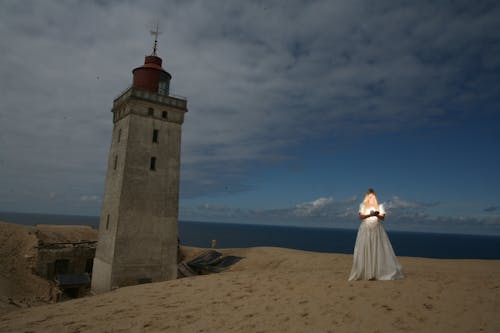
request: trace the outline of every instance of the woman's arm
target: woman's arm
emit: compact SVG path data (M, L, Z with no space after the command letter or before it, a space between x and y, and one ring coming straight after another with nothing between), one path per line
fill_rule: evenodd
M378 219L383 221L385 218L385 214L383 215L378 214L374 213L371 213L367 215L359 213L359 218L362 220L368 218L368 217L377 216Z
M371 213L367 215L359 213L359 218L362 220L372 216L376 216L375 215Z

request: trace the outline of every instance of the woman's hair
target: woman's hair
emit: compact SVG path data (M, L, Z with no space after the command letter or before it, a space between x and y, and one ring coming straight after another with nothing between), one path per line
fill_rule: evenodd
M367 201L369 195L374 195L375 199L375 203L374 203L377 208L379 206L376 194L373 188L369 188L365 194L364 201L363 199L363 204L366 205Z

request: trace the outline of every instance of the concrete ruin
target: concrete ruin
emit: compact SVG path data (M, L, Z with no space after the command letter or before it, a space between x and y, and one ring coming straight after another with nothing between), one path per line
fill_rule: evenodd
M60 289L59 300L81 297L89 293L93 266L93 259L95 255L97 240L97 230L87 226L51 225L36 225L36 236L38 240L35 268L34 269L36 274L50 281L54 281L55 285Z

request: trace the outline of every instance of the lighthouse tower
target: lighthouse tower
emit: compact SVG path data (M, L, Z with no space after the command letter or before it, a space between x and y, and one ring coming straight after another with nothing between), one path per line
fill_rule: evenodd
M156 39L152 53L145 57L144 65L133 69L133 85L114 100L112 110L114 123L99 228L99 236L92 276L92 292L99 293L123 286L173 279L177 278L178 214L181 130L187 103L186 99L169 95L171 75L162 68L162 59L157 56Z

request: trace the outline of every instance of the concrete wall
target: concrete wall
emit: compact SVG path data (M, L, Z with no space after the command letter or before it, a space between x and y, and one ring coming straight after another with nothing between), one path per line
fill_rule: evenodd
M97 256L94 258L93 271L91 285L91 290L95 293L102 293L111 290L111 264L102 260Z
M92 288L94 292L101 292L117 287L136 284L141 280L159 281L177 278L178 199L179 187L181 126L185 109L167 105L165 95L158 99L153 95L137 98L129 91L123 94L128 98L118 98L113 109L115 123L110 151L103 204L101 212L98 243L92 280ZM150 170L151 156L156 158L155 170ZM158 142L153 142L153 130L158 130Z
M95 252L96 249L91 245L69 245L65 247L55 248L44 248L38 249L36 267L37 274L47 279L52 280L55 276L54 265L57 260L68 260L69 264L67 274L77 274L86 272L87 260L94 258Z
M98 244L94 261L94 267L92 277L92 290L95 292L104 292L110 290L111 286L111 276L119 214L120 201L125 167L125 160L127 149L127 142L129 123L129 117L123 117L116 120L113 128L112 139L108 161L107 174L105 184L105 188L100 216ZM119 113L118 110L113 110L115 115ZM125 107L119 110L124 113Z

